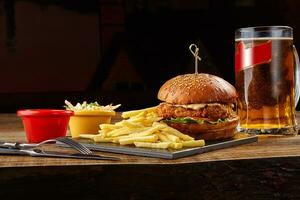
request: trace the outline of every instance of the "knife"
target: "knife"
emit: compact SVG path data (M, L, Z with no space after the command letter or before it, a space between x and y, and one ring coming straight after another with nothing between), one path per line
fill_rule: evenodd
M45 151L38 149L25 150L19 149L13 149L9 148L5 147L7 148L0 148L0 154L9 155L25 155L35 157L44 157L63 158L81 159L98 160L112 160L116 161L121 159L120 158L107 156L92 155L74 154L70 154L59 152L49 151Z

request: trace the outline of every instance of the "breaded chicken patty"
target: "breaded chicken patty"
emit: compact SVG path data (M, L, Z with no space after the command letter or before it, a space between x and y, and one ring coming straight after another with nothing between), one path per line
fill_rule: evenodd
M159 116L160 116L166 119L171 118L183 117L202 118L208 119L214 121L214 120L223 119L231 116L233 111L232 106L231 104L207 104L201 108L200 108L196 110L179 106L174 105L167 103L161 103L158 107L157 111Z

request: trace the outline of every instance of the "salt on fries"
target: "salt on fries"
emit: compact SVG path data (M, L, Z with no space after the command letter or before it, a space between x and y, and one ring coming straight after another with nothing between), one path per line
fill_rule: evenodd
M145 109L123 112L122 115L123 120L114 124L101 124L100 127L99 134L95 135L88 134L84 134L80 135L81 138L85 138L94 140L96 142L110 142L117 143L121 145L135 145L136 147L153 148L168 149L166 148L175 149L180 149L184 147L200 147L205 145L204 140L195 140L191 137L173 128L162 122L158 122L162 119L158 116L156 111L157 107L151 107Z

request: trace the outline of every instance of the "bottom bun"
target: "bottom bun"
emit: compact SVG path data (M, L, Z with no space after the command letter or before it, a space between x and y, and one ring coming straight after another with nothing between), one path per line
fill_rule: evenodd
M202 123L204 124L193 124L173 123L166 123L170 126L176 129L185 134L187 134L195 138L196 139L213 140L217 140L229 138L233 137L236 131L236 128L238 124L239 119L236 115L236 117L232 118L225 122L223 122L216 124Z

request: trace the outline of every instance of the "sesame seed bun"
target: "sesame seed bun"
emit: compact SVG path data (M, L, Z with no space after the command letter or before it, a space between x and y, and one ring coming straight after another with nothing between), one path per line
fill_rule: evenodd
M237 97L236 89L229 83L223 79L219 77L213 75L202 73L198 74L186 74L177 76L169 80L164 84L163 84L158 93L158 99L165 102L175 104L187 104L210 103L234 103Z

